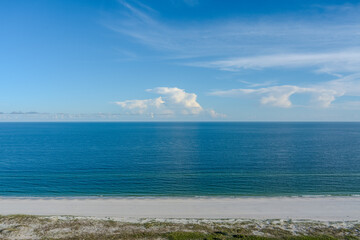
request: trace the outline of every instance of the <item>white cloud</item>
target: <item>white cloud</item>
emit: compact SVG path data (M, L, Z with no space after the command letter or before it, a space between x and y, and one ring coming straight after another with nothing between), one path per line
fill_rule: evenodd
M260 96L260 100L261 104L274 106L279 107L288 108L292 106L292 101L291 103L290 97L295 94L311 94L315 103L321 107L329 107L331 103L336 99L334 97L341 96L345 93L331 89L324 89L320 87L307 87L307 88L289 85L283 85L281 86L276 86L264 88L252 89L235 89L224 91L216 91L211 93L212 95L219 96L232 96L255 95Z
M239 80L239 82L247 85L248 87L253 88L258 87L262 87L274 85L276 84L276 81L267 81L259 83L255 83L243 80Z
M211 117L216 118L225 118L227 117L226 114L218 113L212 109L208 109L210 110L207 110L208 114L210 114Z
M160 109L163 105L165 103L162 99L162 97L159 97L155 99L137 100L128 100L120 102L115 102L115 104L116 104L122 107L122 108L130 110L131 112L138 113L142 114L143 113L150 109L150 110L155 109Z
M221 70L234 71L244 69L253 69L276 68L285 68L312 67L317 69L317 72L329 73L333 74L337 72L349 72L360 71L360 49L354 49L346 51L329 53L291 54L280 54L259 56L235 58L224 60L193 64L199 66L217 68Z
M185 114L199 114L203 109L197 101L197 95L193 93L187 93L182 89L177 88L161 87L157 87L159 88L149 89L147 91L159 94L160 95L164 95L168 104L171 104L173 107L180 108L182 113Z
M295 94L308 94L312 96L312 103L320 107L328 107L338 98L342 96L360 97L360 73L355 73L326 82L305 86L286 85L282 85L259 88L245 88L233 89L222 91L214 91L210 93L211 95L225 97L255 96L260 97L260 102L265 105L270 105L280 107L288 108L293 106L290 98ZM347 104L341 104L345 106Z
M174 88L166 87L159 87L155 88L146 90L149 92L154 93L161 95L160 97L154 99L136 100L129 100L117 102L114 103L120 106L125 110L133 114L145 114L149 115L153 117L157 115L193 115L206 114L212 117L224 117L224 115L217 113L213 110L204 110L202 106L197 102L197 95L194 93L188 93L184 90L179 88L173 87Z
M345 95L350 96L360 96L360 73L354 73L328 82L324 84L327 88L339 90L337 91L343 91Z

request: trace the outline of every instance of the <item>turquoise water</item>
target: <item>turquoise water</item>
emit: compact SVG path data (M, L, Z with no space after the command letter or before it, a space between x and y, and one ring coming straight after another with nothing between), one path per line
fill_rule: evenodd
M360 194L360 123L0 123L0 196L287 196L310 195L345 195Z

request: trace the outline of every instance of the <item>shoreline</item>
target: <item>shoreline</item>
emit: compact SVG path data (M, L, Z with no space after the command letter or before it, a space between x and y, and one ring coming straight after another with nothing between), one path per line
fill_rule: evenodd
M69 199L90 200L95 199L99 200L104 199L104 200L111 199L185 199L183 200L192 199L250 199L273 199L277 198L281 199L286 198L292 199L297 198L307 198L311 199L322 198L360 198L360 194L348 194L341 195L321 194L319 195L258 195L200 195L180 196L176 195L172 196L168 195L143 195L145 196L137 195L76 195L51 196L31 195L0 195L0 200L5 199L42 199L46 200L55 199Z
M23 214L49 216L62 216L67 215L85 217L109 217L119 219L139 219L143 218L164 219L283 219L306 220L335 221L347 221L360 220L360 196L327 196L323 197L217 197L195 198L164 197L143 198L135 197L131 198L97 197L90 198L66 197L57 198L47 197L0 197L0 215Z

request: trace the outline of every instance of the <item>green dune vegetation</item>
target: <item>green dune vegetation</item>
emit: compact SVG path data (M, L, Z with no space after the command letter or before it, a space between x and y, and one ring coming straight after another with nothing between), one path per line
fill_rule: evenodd
M0 217L0 239L58 239L81 240L93 240L103 239L107 240L124 239L160 239L179 240L196 239L207 240L237 239L268 240L273 239L296 240L313 240L318 239L322 240L345 239L360 239L360 221L338 222L304 221L278 220L280 219L266 220L245 220L227 219L219 220L197 219L173 219L169 220L153 219L140 219L130 222L120 221L112 219L103 219L86 217L58 216L50 216L9 215Z

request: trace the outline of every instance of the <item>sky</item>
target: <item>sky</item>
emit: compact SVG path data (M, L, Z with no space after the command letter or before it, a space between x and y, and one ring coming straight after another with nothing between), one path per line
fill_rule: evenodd
M0 8L0 121L326 121L360 121L360 1L316 0L226 0L57 0L1 0Z

